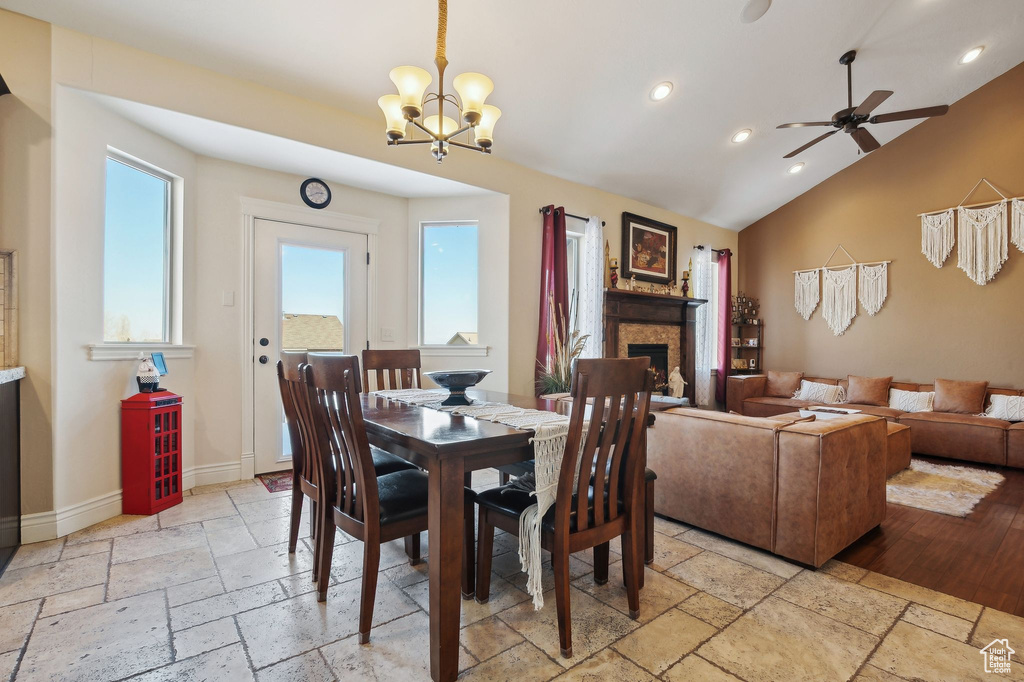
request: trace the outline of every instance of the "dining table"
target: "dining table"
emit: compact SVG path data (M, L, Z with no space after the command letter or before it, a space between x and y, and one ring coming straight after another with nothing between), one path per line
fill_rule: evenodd
M533 432L428 407L411 405L371 393L361 396L364 421L369 442L414 464L428 472L428 498L430 673L436 682L448 682L458 677L461 598L472 598L475 593L474 525L463 520L473 518L473 502L466 497L465 489L472 487L471 472L534 459ZM572 406L570 401L513 395L471 388L466 395L474 402L504 403L524 408L550 411L570 415ZM651 411L659 410L652 402ZM469 551L463 552L464 542Z

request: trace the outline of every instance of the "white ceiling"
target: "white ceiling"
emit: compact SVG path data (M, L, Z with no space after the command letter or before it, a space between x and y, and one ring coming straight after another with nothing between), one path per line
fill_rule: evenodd
M753 25L738 21L745 0L449 0L449 74L478 70L492 77L497 88L489 100L504 111L495 132L495 154L521 164L738 230L859 159L855 143L839 134L798 156L807 165L800 175L790 176L783 155L816 136L815 130L774 130L780 122L824 119L846 105L845 69L836 62L846 49L859 49L854 69L854 102L876 89L896 90L877 113L953 102L1024 60L1024 3L1018 0L776 0L766 15ZM378 118L377 97L394 89L387 76L393 65L412 64L432 69L436 5L429 0L393 0L389 2L242 0L46 0L0 0L1 6L65 26ZM870 129L883 145L914 123L876 125ZM647 98L653 85L665 79L676 83L674 94L659 104ZM988 49L971 65L958 66L958 56L979 43ZM755 131L746 144L734 145L728 139L742 127Z
M92 93L82 93L108 109L198 154L297 175L320 177L353 187L409 198L464 196L490 194L487 190L438 176L423 173L265 133L126 100Z

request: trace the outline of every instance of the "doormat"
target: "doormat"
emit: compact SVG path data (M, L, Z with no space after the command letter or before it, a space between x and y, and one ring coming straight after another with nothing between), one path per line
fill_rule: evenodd
M887 498L888 502L959 517L966 517L983 498L997 488L1005 479L1000 473L962 466L940 465L914 459L909 468L889 478L887 484Z
M258 479L260 480L270 493L274 493L291 490L293 482L293 473L290 471L283 471L258 475Z

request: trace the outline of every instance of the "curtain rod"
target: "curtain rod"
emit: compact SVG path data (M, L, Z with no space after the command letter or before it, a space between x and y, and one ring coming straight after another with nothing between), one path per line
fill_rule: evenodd
M720 249L710 248L711 251L717 253L717 254L721 254L725 252L725 249ZM704 250L705 246L703 245L695 245L694 248L701 251Z
M589 222L589 218L565 212L566 217L574 218L585 222ZM539 213L547 215L549 211L549 207L543 207L539 209ZM602 227L606 225L605 221L602 220L601 223Z

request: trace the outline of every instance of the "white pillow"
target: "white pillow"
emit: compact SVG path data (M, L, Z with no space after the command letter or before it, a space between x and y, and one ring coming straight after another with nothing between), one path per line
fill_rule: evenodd
M998 419L1015 422L1024 421L1024 396L1013 396L997 394L991 395L991 402L985 413L986 416Z
M910 391L891 388L889 392L889 408L909 412L928 412L933 411L933 407L935 392Z
M844 402L846 398L845 391L842 386L813 382L802 379L800 388L794 395L794 399L830 404L834 404Z

